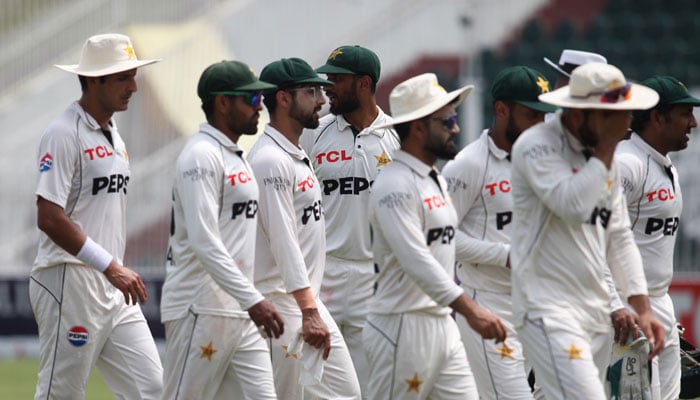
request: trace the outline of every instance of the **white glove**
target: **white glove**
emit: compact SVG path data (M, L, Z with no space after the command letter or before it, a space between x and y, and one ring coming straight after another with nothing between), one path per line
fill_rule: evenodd
M650 351L650 347L645 337L641 334L638 338L625 346L621 346L615 342L613 349L613 355L610 367L608 371L608 379L611 385L611 400L652 400L648 356Z

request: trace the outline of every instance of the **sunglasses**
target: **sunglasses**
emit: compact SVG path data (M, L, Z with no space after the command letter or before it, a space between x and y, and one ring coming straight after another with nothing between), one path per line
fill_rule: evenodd
M300 91L304 91L310 96L315 99L322 97L322 87L316 86L305 86L301 87L297 87L285 89L286 91L293 92Z
M429 118L432 120L436 120L441 122L443 126L446 130L451 131L454 129L457 124L458 117L457 115L453 115L448 117L443 118L435 117Z
M631 87L630 83L625 85L602 93L600 100L601 103L616 103L622 100L629 100L631 97Z
M217 91L210 93L215 95L219 94L235 96L242 96L244 100L247 104L257 108L261 104L262 100L262 92L258 91L249 92L245 91Z

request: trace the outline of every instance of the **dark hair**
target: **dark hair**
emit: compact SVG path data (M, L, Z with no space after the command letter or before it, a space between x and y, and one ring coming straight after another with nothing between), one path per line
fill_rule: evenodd
M214 109L215 96L211 96L207 98L202 100L202 104L201 107L208 121L210 117L213 113Z
M84 92L87 90L87 78L86 76L78 75L79 80L81 88L81 91ZM106 81L106 77L104 76L100 76L100 83L104 84Z
M633 117L631 123L631 129L635 132L639 133L643 131L648 125L650 121L651 112L654 110L663 115L665 119L669 120L671 111L675 105L671 104L666 104L657 106L651 109L638 111L633 113Z
M273 90L275 91L264 92L263 97L263 103L267 109L269 114L273 114L275 111L277 107L277 103L276 96L278 90Z
M407 121L409 122L405 122L395 125L394 124L394 128L401 141L405 140L408 136L410 131L410 125L412 121Z

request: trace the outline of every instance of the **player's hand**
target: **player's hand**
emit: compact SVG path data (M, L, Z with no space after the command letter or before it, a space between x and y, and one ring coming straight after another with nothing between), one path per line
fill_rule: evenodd
M467 320L470 326L485 339L496 339L496 344L505 341L506 337L506 330L500 319L495 315L485 309L478 307L472 314L466 317Z
M281 317L276 310L273 304L266 300L262 300L251 307L247 310L251 319L255 324L255 325L264 330L265 337L271 337L278 338L284 333L284 323Z
M302 310L302 331L304 341L317 348L324 348L323 359L327 360L330 352L331 346L330 340L331 336L330 331L318 312L317 308L308 308Z
M637 325L637 319L636 315L626 308L621 308L611 313L611 318L614 330L614 341L622 346L623 346L627 343L630 336L632 340L637 339L639 336Z
M147 299L147 292L144 284L139 275L132 270L119 264L113 260L104 272L106 277L111 284L122 292L124 296L126 304L131 304L136 305L138 301L143 305Z
M665 344L664 342L665 338L663 326L656 319L651 311L649 311L639 315L638 322L639 327L646 337L651 348L648 359L650 360L657 355L663 350Z

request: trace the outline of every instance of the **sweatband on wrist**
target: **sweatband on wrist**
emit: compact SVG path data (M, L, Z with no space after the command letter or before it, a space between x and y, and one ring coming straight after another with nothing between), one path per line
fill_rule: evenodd
M101 246L95 242L88 236L84 244L80 250L76 255L77 258L84 263L102 272L104 272L110 264L114 258L114 257Z

